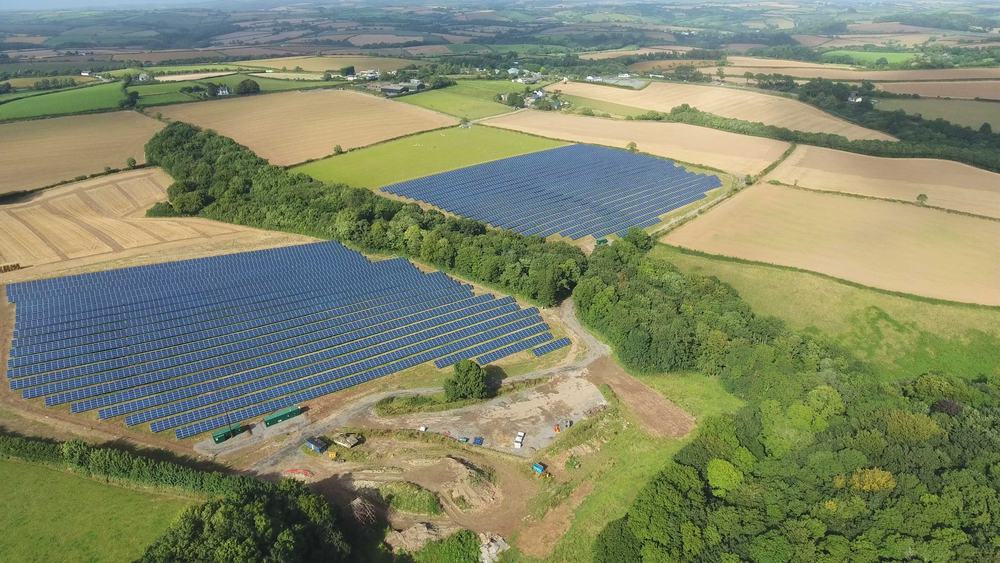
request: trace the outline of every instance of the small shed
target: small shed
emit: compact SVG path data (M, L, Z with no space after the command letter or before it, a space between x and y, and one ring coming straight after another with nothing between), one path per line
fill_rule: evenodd
M327 450L328 444L322 438L316 437L310 437L306 439L305 444L311 451L318 453L322 453Z

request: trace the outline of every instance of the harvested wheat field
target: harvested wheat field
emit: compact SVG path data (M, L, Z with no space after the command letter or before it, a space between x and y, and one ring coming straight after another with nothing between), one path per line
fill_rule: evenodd
M153 203L166 199L166 189L173 180L158 167L124 172L77 182L42 192L25 203L0 205L0 263L20 263L23 269L0 275L0 281L9 282L143 264L293 244L312 240L302 236L271 232L196 218L145 218L144 213Z
M903 204L759 184L728 199L704 215L668 234L664 239L671 244L709 253L811 270L876 288L947 300L990 305L1000 305L1000 233L1000 222L948 213Z
M765 178L805 188L828 191L836 191L886 199L892 199L915 202L921 193L927 196L927 205L992 217L1000 218L1000 174L995 173L952 161L931 159L876 157L811 146L799 145L793 153Z
M682 46L675 47L669 46L660 47L654 46L636 49L624 50L611 50L584 52L579 54L580 58L586 60L604 60L627 56L642 55L657 53L672 52L686 52L692 50L692 47Z
M716 61L712 60L692 59L672 59L670 60L653 60L634 63L628 66L628 70L641 72L658 71L666 71L675 69L682 66L691 66L699 68L712 67L716 66Z
M673 108L685 103L703 111L726 117L764 123L802 131L840 134L852 140L863 139L893 140L891 136L855 125L796 100L744 90L721 87L666 83L652 83L642 90L633 90L583 83L572 82L551 87L566 94L658 111L668 112Z
M977 98L993 100L1000 100L1000 81L987 81L917 82L901 82L880 84L878 88L892 93L909 94L916 94L922 97L942 97L968 99L973 99Z
M855 81L868 80L876 82L900 82L958 80L981 80L1000 79L1000 67L960 68L912 70L887 70L881 71L853 70L825 65L821 68L802 66L792 67L770 66L729 66L723 67L729 81L741 82L745 72L768 74L782 74L802 79L821 78L836 80Z
M358 72L369 69L378 69L382 71L397 70L413 64L422 64L416 61L397 58L348 55L333 55L331 56L301 56L243 61L242 65L254 67L295 70L297 67L304 71L313 72L337 72L342 68L348 66L354 66Z
M831 64L803 61L784 59L775 59L745 56L730 56L726 59L730 65L737 67L761 67L784 68L837 68L850 69L850 65Z
M114 112L100 114L64 117L0 124L0 194L39 188L91 174L102 172L105 167L124 168L128 158L132 157L139 163L145 162L144 145L164 124L135 112Z
M218 101L168 106L158 109L167 118L213 129L248 147L262 157L277 165L290 165L332 154L337 144L347 150L418 132L457 124L457 119L413 105L352 91L334 90L313 90L236 98Z
M525 111L500 116L484 121L486 125L569 141L604 145L623 148L630 142L635 142L639 151L725 171L741 176L758 173L778 159L788 147L788 143L764 138L746 136L692 125L646 121L626 121L571 115L555 112Z

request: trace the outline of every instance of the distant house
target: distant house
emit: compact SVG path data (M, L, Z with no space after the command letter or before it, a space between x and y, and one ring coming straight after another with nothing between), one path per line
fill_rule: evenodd
M142 73L138 75L137 80L140 82L148 82L152 80L152 76L147 73Z
M87 77L91 76L91 71L87 70L83 71L81 71L80 75L83 76Z
M218 88L216 92L216 96L229 96L231 93L228 87L228 86L223 85Z
M631 75L628 73L621 73L616 77L626 79L631 78Z
M853 92L849 95L848 99L848 103L861 103L863 100L863 96L861 95L857 92Z
M521 70L515 67L512 67L507 70L508 75L512 76L516 76L520 74Z
M410 92L410 86L407 84L388 84L382 86L380 90L382 94L391 97L402 95Z
M368 69L356 73L356 77L360 79L371 80L378 80L381 76L381 72L376 69Z

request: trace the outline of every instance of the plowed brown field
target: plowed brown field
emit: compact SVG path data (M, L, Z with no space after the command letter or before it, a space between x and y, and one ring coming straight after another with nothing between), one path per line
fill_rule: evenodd
M144 213L153 203L166 199L165 190L173 180L158 167L124 172L74 183L44 191L25 203L0 205L0 263L20 263L24 269L0 275L0 282L16 281L248 250L308 242L308 237L271 232L195 218L145 218Z
M484 124L568 141L599 144L624 148L630 142L635 142L640 151L722 170L740 175L756 174L778 159L788 146L785 142L735 134L712 129L682 124L645 121L624 121L563 114L555 112L523 111L488 119Z
M973 81L935 82L931 81L923 82L904 82L880 84L878 88L894 93L915 94L925 97L942 97L972 99L978 98L996 100L1000 100L1000 80L996 81Z
M43 187L84 175L102 172L105 167L123 168L130 156L140 163L145 162L144 143L164 126L159 122L135 112L115 112L101 114L55 118L4 124L0 126L0 194Z
M919 194L928 195L927 205L1000 218L1000 174L990 172L952 161L928 159L881 158L810 146L800 145L789 157L766 177L787 184L811 189L843 192L888 199L894 199L915 202Z
M339 143L346 150L418 132L457 124L454 118L416 106L356 92L337 90L317 90L244 97L218 101L167 106L157 109L167 118L213 129L236 140L273 164L288 165L329 155Z
M685 103L703 111L726 117L764 123L801 131L841 134L849 139L871 139L892 140L891 136L852 124L801 102L787 98L732 88L666 83L653 83L641 90L632 90L592 84L572 82L565 84L559 84L552 87L567 94L640 108L666 112L677 106Z
M709 253L811 270L877 288L948 300L1000 306L1000 222L895 203L760 184L747 189L722 203L704 215L666 235L665 242Z

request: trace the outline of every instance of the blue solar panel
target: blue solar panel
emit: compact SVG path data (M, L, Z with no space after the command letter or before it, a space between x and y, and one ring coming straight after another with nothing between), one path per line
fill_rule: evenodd
M9 362L9 385L27 398L42 397L49 406L71 403L73 413L97 409L102 419L124 416L127 424L149 424L155 432L174 427L179 438L191 436L431 361L444 367L460 359L480 356L491 361L552 339L536 309L521 309L512 298L480 294L441 273L424 274L403 258L372 262L336 243L328 242L14 284L8 286L8 298L16 304L15 337Z
M549 236L556 234L576 239L589 235L599 238L610 234L624 235L631 227L646 227L656 224L661 216L704 197L705 192L721 186L721 180L715 176L691 173L667 160L610 148L587 145L570 145L443 173L387 186L382 190L398 195L427 202L445 210L527 235Z

